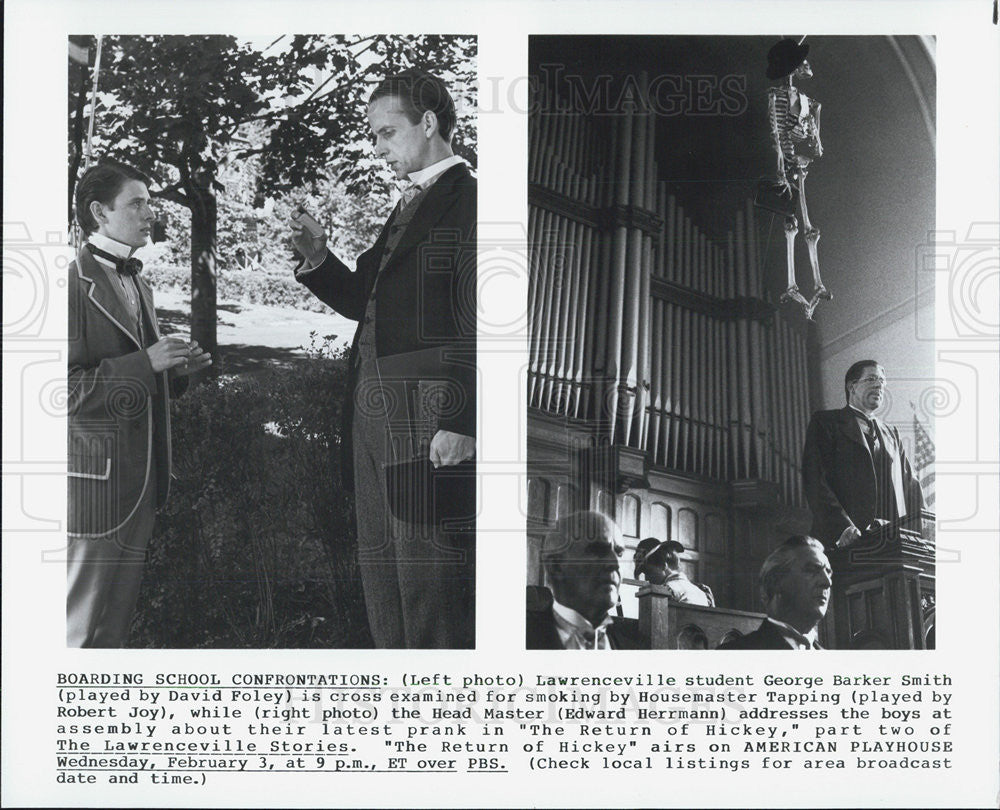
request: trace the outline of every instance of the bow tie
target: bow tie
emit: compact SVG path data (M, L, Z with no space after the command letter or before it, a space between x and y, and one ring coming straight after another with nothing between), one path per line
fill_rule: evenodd
M134 277L142 270L142 262L138 259L133 257L126 259L100 249L88 243L88 248L94 256L99 256L113 263L118 273Z

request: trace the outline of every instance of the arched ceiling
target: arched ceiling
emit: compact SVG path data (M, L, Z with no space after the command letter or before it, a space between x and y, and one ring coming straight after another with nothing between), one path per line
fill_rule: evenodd
M918 273L916 251L934 228L935 149L934 145L935 73L932 39L919 37L855 36L808 36L813 78L795 82L803 92L822 103L821 130L825 153L810 169L806 188L810 217L822 233L819 248L821 275L836 299L821 305L816 314L821 344L841 338L857 325L879 319L889 308L930 284L930 274ZM767 52L778 39L808 32L793 32L760 37L653 36L611 37L532 37L529 59L532 75L556 69L582 77L591 88L605 74L617 81L644 71L650 81L666 75L658 118L656 150L659 178L668 182L687 212L710 234L724 236L736 208L752 195L759 179L776 174L767 116ZM767 245L765 273L767 287L777 294L784 286L784 237L780 218L759 209L756 223L762 245ZM808 259L801 237L797 259L800 287L811 290Z

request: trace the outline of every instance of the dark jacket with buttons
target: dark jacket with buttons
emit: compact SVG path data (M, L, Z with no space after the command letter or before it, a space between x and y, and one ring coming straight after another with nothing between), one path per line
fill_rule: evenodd
M360 255L354 272L328 251L325 261L313 270L296 277L320 299L343 316L359 322L349 356L348 395L343 414L342 443L345 486L353 486L353 452L351 439L359 341L370 296L375 295L375 352L380 364L397 375L406 362L402 355L439 349L448 361L438 371L459 389L452 399L456 404L440 417L438 428L470 436L476 435L476 247L477 183L463 163L448 169L428 188L383 270L378 273L396 214L390 217L372 248Z

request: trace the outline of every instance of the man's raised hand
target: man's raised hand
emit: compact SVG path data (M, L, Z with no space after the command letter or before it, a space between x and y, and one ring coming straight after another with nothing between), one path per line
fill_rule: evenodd
M318 266L326 257L327 236L324 232L315 237L303 224L293 221L290 224L292 232L291 240L294 248L307 262L312 267Z

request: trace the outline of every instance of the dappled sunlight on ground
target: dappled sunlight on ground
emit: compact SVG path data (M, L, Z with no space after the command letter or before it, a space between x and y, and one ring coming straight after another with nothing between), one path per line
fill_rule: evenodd
M335 348L348 345L356 327L355 322L341 317L331 310L325 313L289 308L221 301L218 305L218 340L221 354L216 370L223 374L241 374L276 366L287 366L304 359L311 342L310 333L314 332L321 337L337 335L330 345ZM156 290L155 294L160 329L165 334L177 333L187 336L190 329L190 305L187 294L172 290Z

